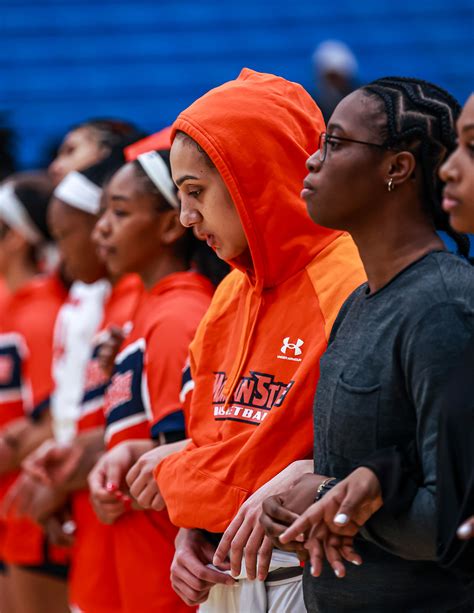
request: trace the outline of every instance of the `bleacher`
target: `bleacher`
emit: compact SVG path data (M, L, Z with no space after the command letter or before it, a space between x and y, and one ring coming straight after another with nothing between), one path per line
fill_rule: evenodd
M350 1L284 0L239 0L231 3L220 0L128 0L0 0L0 32L3 52L0 58L0 111L6 110L19 138L19 158L23 167L33 167L46 155L45 148L72 124L90 116L114 115L134 120L145 129L153 131L171 122L179 111L208 89L235 76L244 65L263 71L275 72L312 88L311 53L317 43L326 38L341 38L353 48L360 62L362 81L386 74L409 74L433 80L447 87L463 101L474 87L474 3L470 0L399 0L396 4L377 0Z

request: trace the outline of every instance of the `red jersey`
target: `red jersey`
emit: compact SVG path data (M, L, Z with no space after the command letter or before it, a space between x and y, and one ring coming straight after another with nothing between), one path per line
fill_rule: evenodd
M58 312L67 295L67 291L56 275L36 277L10 296L0 324L0 421L2 425L25 415L32 416L48 401L52 388L51 368L54 324ZM30 520L11 518L6 519L6 534L3 546L3 557L7 562L17 564L40 564L43 558L43 548L44 536L40 528ZM2 477L0 483L0 498L20 473L16 471Z
M124 440L135 438L145 439L151 436L160 439L177 432L184 438L184 419L179 396L183 364L185 363L189 344L201 319L210 303L212 287L208 280L195 272L182 272L168 275L142 296L133 323L133 328L116 358L114 373L105 396L106 440L109 449ZM120 591L122 611L127 613L170 612L190 611L173 590L169 579L171 562L174 554L174 540L177 530L171 523L166 512L132 511L124 514L112 525L115 541L115 565Z
M76 528L75 541L73 546L69 581L70 602L80 610L89 611L96 613L115 613L121 609L115 568L111 562L114 556L113 528L99 521L90 503L89 490L74 491L72 498L72 510ZM137 275L127 275L114 285L104 307L104 317L99 331L93 340L93 352L86 369L86 376L81 416L77 428L81 432L105 425L103 407L104 393L109 379L100 368L97 360L98 352L110 326L124 327L132 320L144 286Z

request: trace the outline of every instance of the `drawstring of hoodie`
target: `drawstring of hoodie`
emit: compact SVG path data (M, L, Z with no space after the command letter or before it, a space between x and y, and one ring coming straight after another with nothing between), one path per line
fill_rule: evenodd
M235 361L224 388L224 393L226 398L223 409L226 410L233 396L234 391L239 379L240 373L249 353L253 335L256 327L261 306L263 301L262 294L256 287L253 291L249 292L246 298L244 317L245 324L244 324ZM257 296L257 303L254 317L251 319L251 309L254 296Z

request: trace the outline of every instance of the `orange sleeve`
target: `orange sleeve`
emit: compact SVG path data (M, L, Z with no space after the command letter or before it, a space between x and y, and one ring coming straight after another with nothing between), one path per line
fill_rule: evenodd
M151 418L151 434L153 438L158 438L161 433L184 431L184 418L180 396L183 363L185 363L189 343L191 339L189 332L181 321L168 320L156 326L147 340L144 374Z
M186 363L190 344L193 338L197 327L209 303L208 296L204 295L188 299L184 296L174 307L153 329L147 339L144 374L148 396L152 423L151 434L153 438L157 438L161 433L182 432L184 437L184 403L180 397L183 381L183 367Z
M31 329L26 340L28 349L28 353L23 365L23 374L26 386L31 390L31 399L25 403L25 410L29 412L36 407L48 399L53 389L52 368L54 318L45 310L44 314L39 314L37 322ZM31 403L31 407L27 406Z

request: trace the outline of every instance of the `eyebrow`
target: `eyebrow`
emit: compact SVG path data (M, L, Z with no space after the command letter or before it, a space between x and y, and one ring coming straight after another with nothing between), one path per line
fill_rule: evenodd
M474 123L473 123L471 124L470 124L463 126L462 131L463 132L465 132L471 129L474 129Z
M175 182L175 183L178 187L181 186L182 183L187 180L200 180L199 177L198 177L191 175L183 175L182 177L178 178Z
M131 199L123 195L117 194L112 194L109 198L113 201L128 201Z
M344 131L343 127L339 124L335 123L329 123L327 127L328 132L330 129L331 131L337 129L341 130L343 133Z

